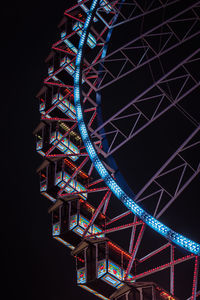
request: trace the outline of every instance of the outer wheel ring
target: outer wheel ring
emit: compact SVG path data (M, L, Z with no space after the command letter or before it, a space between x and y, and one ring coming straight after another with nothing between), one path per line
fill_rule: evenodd
M137 204L135 203L134 199L131 199L122 189L108 172L99 158L93 146L88 134L87 127L84 121L81 104L81 90L82 74L81 69L83 57L83 53L85 44L91 23L99 2L99 0L93 0L84 25L82 34L80 38L77 56L76 59L74 79L74 100L76 111L77 120L80 133L84 144L89 156L95 167L100 176L116 197L130 210L142 220L149 226L157 232L173 243L179 246L196 255L200 256L200 244L199 244L176 232L157 220L148 213Z

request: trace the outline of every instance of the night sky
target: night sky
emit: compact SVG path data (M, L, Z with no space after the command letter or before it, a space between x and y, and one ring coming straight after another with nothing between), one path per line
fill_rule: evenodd
M2 43L3 52L2 61L3 69L1 79L3 96L2 101L3 106L1 123L2 143L1 154L3 166L2 171L4 182L1 189L1 201L3 201L1 235L1 247L3 251L1 262L1 270L3 277L3 287L6 293L6 299L12 299L17 296L23 299L47 299L51 300L64 299L94 299L93 296L76 287L75 280L75 267L67 249L51 238L50 217L47 212L49 205L48 201L40 196L39 189L39 178L36 173L36 168L41 164L41 158L35 153L35 139L32 133L39 121L38 102L35 96L42 86L42 81L46 72L46 67L44 61L48 54L52 43L56 40L57 26L66 7L66 1L59 1L59 5L53 1L34 1L33 3L27 2L20 2L6 3L2 13L4 17Z
M57 26L62 17L66 4L65 0L57 1L37 0L31 3L13 2L6 2L2 10L3 18L1 41L1 48L3 52L1 62L1 91L2 95L1 100L3 107L1 111L1 134L2 138L1 155L1 171L3 182L1 189L1 201L3 205L1 212L1 247L3 251L1 258L1 272L3 276L3 287L6 293L6 299L12 299L17 296L23 299L51 300L82 299L94 299L96 298L76 286L75 267L69 250L51 238L50 217L47 212L49 205L48 201L40 196L39 189L39 178L36 173L36 168L41 164L41 159L35 150L35 140L32 133L39 121L38 103L35 96L42 86L42 82L46 73L45 59L50 51L50 47L57 37ZM197 240L199 229L198 211L195 209L195 216L192 220L191 230L198 229L192 237ZM141 157L144 153L137 152Z

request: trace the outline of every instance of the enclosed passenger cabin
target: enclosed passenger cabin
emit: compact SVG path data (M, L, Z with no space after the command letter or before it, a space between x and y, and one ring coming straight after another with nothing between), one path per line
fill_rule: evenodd
M75 161L79 159L79 155L80 151L79 148L82 142L80 136L76 131L72 130L73 122L67 121L64 122L60 121L55 121L53 122L46 120L40 123L34 131L34 134L36 138L36 149L39 154L43 156L50 155L52 156L65 154L70 160Z
M125 271L127 268L129 260L131 257L129 253L125 251L116 244L112 242L107 238L88 238L83 241L72 251L72 255L76 258L77 274L77 284L81 287L91 292L100 297L105 297L103 298L108 299L112 293L113 293L118 289L123 286L123 282L125 275ZM131 273L128 278L132 278ZM133 273L133 267L130 272Z
M157 284L153 282L138 282L128 283L126 282L123 287L116 291L110 296L110 300L177 300L179 299L171 295L162 288Z
M76 115L74 103L74 99L73 90L69 88L63 87L58 87L53 85L51 86L45 86L38 92L37 97L39 101L39 110L43 118L48 118L46 119L55 118L59 118L63 119L66 118L66 119L70 118L74 121L76 119Z
M58 192L63 191L63 194L70 196L75 195L85 200L87 199L86 187L85 186L89 181L89 177L87 173L83 170L79 170L74 178L71 178L72 174L75 172L78 167L76 164L68 159L60 159L55 157L50 160L45 160L37 170L40 176L40 193L50 200L55 202L57 197Z
M57 188L61 190L62 189L64 194L80 195L78 196L85 200L87 199L87 190L85 186L89 183L89 177L87 173L82 169L78 171L77 175L75 177L71 178L74 173L77 169L79 167L75 163L70 161L71 160L64 158L66 159L60 160L55 162L55 186L57 186Z
M56 198L57 188L56 188L54 183L55 181L55 166L54 162L55 162L55 158L54 157L54 161L50 162L51 161L46 160L43 162L37 170L38 175L39 173L40 179L40 191L41 195L42 195L48 199L53 202L56 202Z
M54 84L58 86L60 85L64 87L72 89L73 87L73 78L75 70L75 61L76 57L72 51L66 55L65 53L61 52L59 54L53 51L51 51L45 61L47 63L48 69L48 73L44 83L53 84Z
M95 211L95 209L92 205L80 198L69 197L61 200L59 198L54 205L49 209L49 213L51 214L52 218L52 236L57 240L63 244L71 249L73 249L81 242L83 235L89 224L89 222L93 215ZM101 212L96 218L93 224L90 226L86 235L87 236L91 234L101 233L102 229L105 224L106 217ZM100 238L104 235L99 235Z

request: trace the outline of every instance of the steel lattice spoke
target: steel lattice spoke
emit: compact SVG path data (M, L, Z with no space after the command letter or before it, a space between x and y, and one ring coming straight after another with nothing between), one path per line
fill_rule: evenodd
M86 77L86 82L96 91L104 88L112 84L123 77L137 70L142 67L149 62L159 58L159 57L182 44L183 43L198 35L198 30L189 32L184 36L179 38L170 27L169 28L170 23L174 23L187 22L187 17L180 19L181 16L192 8L199 5L199 1L192 6L175 15L161 23L156 26L150 30L142 34L119 49L107 55L104 59L100 60L93 65L89 67L91 74L98 76L99 65L101 67L102 71L101 71L104 75L101 80L101 82L98 82L98 87L95 86L92 81L88 81ZM150 42L146 42L157 36L159 38L164 40L162 47L160 49L156 49L152 47ZM119 72L118 74L112 72L112 68L110 66L108 70L107 61L112 67L112 62L116 67L116 63L121 62L119 66ZM193 24L197 22L199 23L199 16L194 14L192 21L191 27L193 27ZM140 49L140 56L137 60L133 59L134 51L138 52ZM123 75L122 73L123 67L128 63L126 62L130 63L129 71L126 70ZM108 73L112 79L105 81ZM141 40L145 41L145 44L141 43ZM150 58L146 56L147 52ZM86 68L85 72L89 71Z
M150 1L148 7L145 7L144 4L139 1L134 0L130 0L125 2L121 1L120 0L117 4L119 5L115 5L116 1L109 2L111 3L109 4L113 7L113 11L117 14L118 14L117 23L116 21L113 25L109 25L109 23L104 17L105 12L103 9L103 7L99 7L97 10L97 15L104 23L108 28L115 28L124 24L132 21L161 9L176 3L181 0L175 0L167 1L167 3L157 2L154 0ZM127 8L124 12L123 7ZM155 6L152 8L153 4ZM119 6L120 4L120 8L119 10ZM112 18L110 21L111 22Z
M172 99L168 100L169 98L165 97L165 92L162 94L160 88L164 83L172 81L179 83L180 78L172 75L185 64L189 63L191 59L199 53L199 49L197 49L190 56L186 58L180 63L171 70L150 86L147 90L143 92L123 108L116 113L105 122L97 129L92 131L93 137L97 133L99 134L100 129L108 127L113 129L111 132L114 136L114 140L110 143L113 147L110 146L108 153L104 153L105 156L108 156L113 153L123 145L133 138L137 134L142 130L152 123L166 112L177 104L194 90L199 87L199 82L197 83L193 82L193 86L185 90L184 89L184 93L180 93L172 102ZM130 118L130 120L133 124L132 131L123 138L124 132L117 127L116 122L121 118L126 118L131 116L130 115L126 115L126 111L134 106L134 108L138 117L134 119ZM151 118L148 118L144 113L141 108L138 108L137 104L142 102L149 101L155 102L155 98L158 103L155 108ZM115 141L117 136L121 136L119 137L122 138L122 142L117 144L114 148L113 144ZM158 110L162 102L165 102L165 107L160 111ZM148 93L152 91L153 89L154 95L148 96ZM185 76L183 84L185 87L185 80L189 77ZM139 119L143 120L139 127Z
M122 286L136 284L152 275L156 276L158 283L167 276L166 287L160 289L156 283L160 295L174 299L178 280L178 268L188 264L192 275L189 287L188 299L195 300L199 295L199 244L183 236L156 219L161 217L191 182L200 173L200 160L187 155L200 147L199 122L183 105L183 101L199 87L200 81L191 70L191 64L200 63L199 49L191 47L189 53L183 53L167 68L164 62L165 58L179 48L198 40L200 29L199 15L200 1L195 1L191 4L183 3L179 0L159 0L141 1L137 0L101 1L78 0L73 7L67 9L59 25L60 39L52 45L53 50L46 59L48 66L48 76L44 81L44 86L37 95L40 102L41 121L35 130L37 152L45 159L37 171L40 175L40 193L53 204L48 211L52 217L52 237L71 250L76 261L77 273L77 284L101 298L109 300L111 294L108 290L108 285L116 290ZM117 167L104 158L109 156L169 110L175 107L191 122L194 130L138 193L131 196L118 184ZM136 71L140 71L142 67L149 69L150 80L142 92L136 92L133 100L100 125L100 93L96 93ZM106 55L108 43L113 29L120 31L127 24L140 23L140 29L128 43L124 40L124 45ZM144 20L158 14L155 24L146 28ZM153 197L152 214L142 207ZM133 122L129 132L120 125L120 121ZM183 23L188 25L182 35L175 27ZM161 71L155 73L152 65L155 61L159 63ZM108 151L104 149L104 137L110 137ZM99 282L106 288L90 289L92 281L98 286ZM150 114L144 107L147 102L154 107ZM111 67L115 64L119 68L116 73ZM164 184L167 176L170 187ZM112 268L119 271L118 278ZM157 46L153 45L152 40L157 40ZM106 271L102 274L102 262ZM172 87L179 84L178 91ZM176 182L173 174L178 174ZM116 242L120 236L124 238ZM95 269L89 275L90 269ZM117 281L117 287L112 283ZM120 200L117 205L116 198Z
M200 157L198 161L193 161L186 158L186 154L192 153L194 149L200 149L200 139L199 135L200 125L194 131L174 153L166 162L147 183L140 191L136 196L136 201L138 202L147 201L153 197L157 203L154 213L154 217L159 218L164 213L183 191L200 172ZM168 200L166 204L162 207L162 199L166 198L167 195ZM167 178L169 185L164 184L165 178ZM158 210L160 206L162 209ZM192 141L195 139L195 142ZM175 179L175 175L176 177L176 182Z

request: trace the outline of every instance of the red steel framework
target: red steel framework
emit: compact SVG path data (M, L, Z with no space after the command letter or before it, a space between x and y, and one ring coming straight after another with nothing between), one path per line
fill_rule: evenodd
M95 169L83 144L78 128L74 99L74 85L75 63L79 45L79 41L92 1L84 0L67 9L59 25L60 39L52 45L52 50L46 60L48 67L48 74L43 86L37 95L42 120L35 130L37 152L43 156L43 162L37 170L40 176L40 191L51 203L49 210L52 216L52 237L71 249L77 265L77 285L103 299L118 299L119 295L129 296L130 290L141 298L150 293L153 299L178 299L180 291L179 277L181 270L188 270L192 275L185 278L184 285L188 285L184 299L193 300L200 296L199 283L199 256L178 247L158 234L151 231L145 223L132 213L116 205L116 198ZM102 123L98 123L98 104L96 100L96 93L145 66L151 67L151 62L158 60L160 64L163 56L198 37L200 32L199 19L200 1L193 1L189 6L178 0L164 1L113 1L101 0L98 7L88 34L83 63L83 112L96 151L102 158L103 163L114 179L117 172L107 159L118 149L172 108L176 107L193 125L195 129L136 195L135 200L139 203L144 203L154 196L156 204L152 215L157 218L161 217L182 192L200 172L200 162L194 166L184 155L184 151L192 150L200 145L199 134L199 122L179 104L200 85L188 67L191 62L199 62L199 49L192 49L188 57L180 57L175 65L170 68L158 78L153 74L154 82L125 106ZM103 56L110 32L127 24L144 18L155 13L167 11L165 19L142 31L130 41ZM178 170L182 171L173 193L160 183L159 179L172 174ZM169 87L171 82L175 83L182 79L182 86L173 98L164 87L164 83ZM190 26L182 37L178 36L173 25L182 22L189 22ZM128 135L117 122L123 119L135 120ZM150 117L140 104L152 102L158 100ZM160 39L160 49L155 49L149 40L156 37ZM104 147L104 136L109 136L109 147ZM167 197L165 205L160 208L161 200ZM136 49L140 54L137 58L132 55ZM112 69L117 64L119 62L119 69ZM119 240L120 235L122 244L112 240ZM148 280L150 287L145 286ZM149 239L153 241L150 246ZM150 283L156 280L156 284Z

